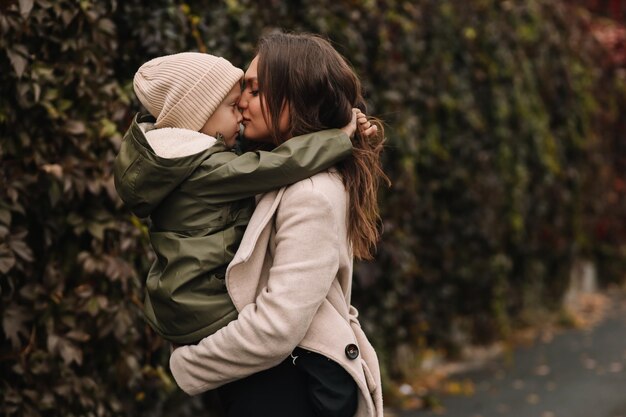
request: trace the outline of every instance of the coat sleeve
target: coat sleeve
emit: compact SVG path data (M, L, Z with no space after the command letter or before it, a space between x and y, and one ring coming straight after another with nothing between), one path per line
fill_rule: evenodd
M303 338L310 325L317 310L326 297L339 268L339 238L331 203L326 196L314 190L310 181L302 181L286 190L275 216L275 252L267 286L260 292L255 301L242 309L237 319L196 345L184 346L177 349L171 354L170 363L171 371L179 386L187 393L193 395L250 375L276 365L286 358Z
M213 154L209 160L210 166L198 171L194 174L196 183L203 185L196 191L197 197L217 203L225 203L249 197L295 183L331 167L352 154L352 142L344 132L338 129L329 129L323 131L297 136L286 141L271 151L262 151L246 152L234 158L231 152L220 152Z

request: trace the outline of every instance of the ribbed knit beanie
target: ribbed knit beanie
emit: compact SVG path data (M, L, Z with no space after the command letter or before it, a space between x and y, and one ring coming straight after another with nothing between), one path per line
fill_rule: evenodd
M156 118L155 128L174 127L200 131L206 122L230 91L241 79L244 71L235 67L226 59L203 53L191 52L185 52L159 57L151 60L142 65L135 74L133 84L135 93L144 107Z

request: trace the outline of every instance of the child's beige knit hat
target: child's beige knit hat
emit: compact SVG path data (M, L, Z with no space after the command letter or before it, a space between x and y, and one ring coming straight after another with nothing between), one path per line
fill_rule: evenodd
M200 131L215 110L228 94L235 84L239 83L243 75L243 71L235 67L226 59L203 53L186 52L156 58L147 62L140 67L134 77L134 90L142 105L157 119L155 127L174 127Z

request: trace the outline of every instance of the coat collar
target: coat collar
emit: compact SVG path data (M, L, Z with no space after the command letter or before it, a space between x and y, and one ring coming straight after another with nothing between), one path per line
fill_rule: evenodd
M269 242L270 232L270 223L285 191L286 187L266 193L258 201L254 212L245 232L240 245L233 259L227 268L225 281L231 299L239 312L248 304L253 302L255 297L261 270Z
M239 248L232 261L231 265L247 261L250 257L263 230L271 220L278 206L285 191L286 187L266 193L258 201Z

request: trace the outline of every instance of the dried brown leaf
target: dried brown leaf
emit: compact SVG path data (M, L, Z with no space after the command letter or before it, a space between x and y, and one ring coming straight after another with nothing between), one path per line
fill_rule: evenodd
M8 243L12 251L18 256L24 260L28 262L33 262L34 260L33 253L29 246L22 240L18 240L14 238L11 238Z
M10 226L12 217L10 210L0 207L0 223L1 223L7 226Z
M78 342L86 342L90 340L90 335L82 331L78 330L72 330L66 334L66 337L71 340Z
M21 78L25 71L28 61L26 57L27 56L27 52L26 48L22 45L17 45L12 49L6 50L7 54L15 72L18 78Z
M14 266L16 261L13 253L6 244L0 244L0 273L7 274Z
M71 342L69 340L63 339L60 345L60 353L62 357L65 364L68 365L74 362L81 366L83 359L83 353L81 349Z
M42 166L43 171L51 175L60 180L63 178L63 168L61 165L57 164L46 164Z
M34 4L34 0L19 0L20 14L21 12L22 17L27 18L30 13L32 10Z
M2 321L3 330L6 338L10 339L12 346L16 349L21 346L20 335L26 337L27 337L29 333L26 324L32 317L28 310L20 306L10 305L4 311Z

